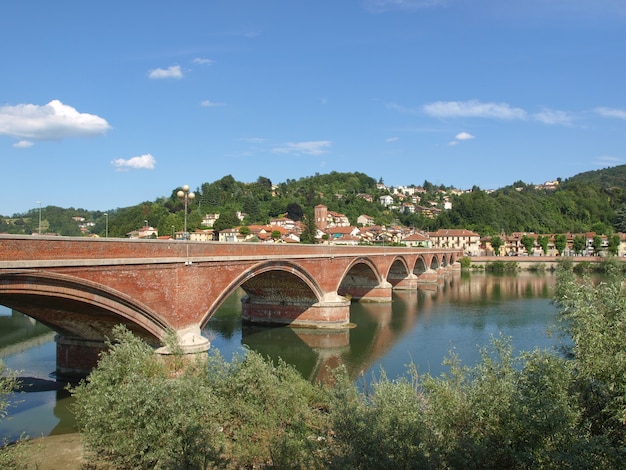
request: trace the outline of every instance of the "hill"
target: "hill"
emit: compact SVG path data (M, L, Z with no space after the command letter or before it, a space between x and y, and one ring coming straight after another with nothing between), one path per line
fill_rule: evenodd
M626 165L582 173L549 187L530 185L520 181L495 191L484 191L477 187L465 192L426 181L419 187L414 185L398 188L389 187L360 172L319 174L275 184L262 175L253 183L238 182L230 174L213 182L207 182L195 189L196 196L188 211L188 230L203 228L202 222L207 214L221 214L214 227L218 230L239 225L266 224L271 218L286 216L296 221L311 216L316 204L325 204L330 211L345 214L353 225L361 214L371 216L378 225L396 224L430 230L441 228L466 228L484 235L504 232L575 233L593 231L607 235L616 231L626 232ZM178 187L170 195L124 208L113 209L106 212L71 208L67 209L49 206L42 209L42 232L65 235L96 234L104 237L107 227L109 236L122 237L145 224L156 227L161 235L183 230L184 204L176 195ZM39 231L39 212L35 209L25 214L0 218L0 232L31 234ZM381 204L380 196L389 196L391 202L386 205Z

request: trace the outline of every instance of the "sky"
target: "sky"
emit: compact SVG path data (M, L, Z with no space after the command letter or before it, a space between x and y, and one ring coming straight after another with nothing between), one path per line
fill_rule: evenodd
M229 175L242 182L255 182L261 175L274 183L332 172L362 172L390 186L421 185L424 181L464 189L496 189L520 181L537 184L626 163L626 3L622 0L298 0L74 1L24 0L0 2L0 215L11 215L50 205L107 211L158 199L185 184L194 189Z

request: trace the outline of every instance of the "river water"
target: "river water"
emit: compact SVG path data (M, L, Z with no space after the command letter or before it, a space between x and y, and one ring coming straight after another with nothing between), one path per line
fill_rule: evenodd
M524 273L502 276L474 273L449 275L435 285L426 286L416 291L395 293L392 303L354 303L351 307L351 318L354 328L337 331L246 326L241 323L241 290L230 297L202 331L211 341L212 350L218 350L228 360L249 348L275 360L280 357L297 368L304 377L314 381L327 380L329 369L343 364L357 384L366 386L379 377L382 369L391 378L405 374L408 364L414 363L419 371L437 375L446 371L441 361L453 350L465 364L472 365L479 360L479 347L488 345L493 337L510 336L515 351L556 348L560 340L557 334L550 334L557 328L556 309L552 302L555 283L555 275ZM27 391L13 396L8 418L0 420L0 438L14 439L22 433L36 437L74 432L74 420L68 408L72 397L54 381L56 347L53 332L28 317L0 306L0 356L7 368L17 371L25 384L32 384L38 391Z

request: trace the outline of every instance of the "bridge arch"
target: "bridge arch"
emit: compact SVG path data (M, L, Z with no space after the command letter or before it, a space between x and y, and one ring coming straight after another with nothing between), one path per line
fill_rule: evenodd
M394 287L398 286L400 284L406 280L411 274L412 270L409 266L406 259L401 256L397 256L391 264L388 270L386 278L389 283Z
M151 309L125 294L90 281L60 273L22 270L13 272L4 272L0 274L0 303L23 313L43 323L64 337L72 337L85 340L104 342L115 325L123 323L131 330L151 343L156 344L163 338L169 326L167 322Z
M418 277L425 273L429 268L429 264L427 260L423 256L419 256L416 260L415 264L413 268L413 273Z
M220 305L239 288L243 289L246 295L242 300L242 320L258 323L277 323L287 324L299 321L299 317L323 300L324 293L311 274L297 264L283 261L265 261L257 264L238 276L230 282L213 304L202 320L201 325L205 326Z
M337 294L352 299L362 301L391 301L391 285L382 276L377 264L370 259L365 257L358 257L348 264L341 277L341 281L337 289Z

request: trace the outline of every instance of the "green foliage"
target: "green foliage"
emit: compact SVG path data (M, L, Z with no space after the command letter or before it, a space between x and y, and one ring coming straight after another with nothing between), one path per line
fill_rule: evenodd
M217 354L210 355L208 364L168 356L166 362L158 357L151 348L122 327L117 327L109 348L87 380L72 390L76 399L74 411L84 444L96 460L110 463L117 468L211 468L229 463L238 468L290 462L291 468L315 468L319 447L325 442L327 417L319 403L324 403L321 389L304 380L293 368L282 363L275 366L252 351L228 364ZM169 349L176 353L176 346Z
M467 257L464 257L459 260L461 267L462 270L466 270L470 268L472 263L471 258L466 256Z
M550 237L546 235L541 235L537 237L537 242L541 248L543 252L544 256L548 254L548 249Z
M526 252L529 256L532 255L535 241L536 240L532 237L527 235L523 235L520 241L521 243L524 247L526 251Z
M487 262L484 269L488 272L496 273L515 272L517 271L519 267L517 262L513 261L507 261L495 260L497 261Z
M462 366L453 353L446 361L450 373L437 378L425 374L419 375L413 366L408 377L392 381L383 374L367 395L357 393L353 385L344 379L335 389L331 411L335 440L330 468L380 469L395 468L558 468L571 466L575 468L598 468L611 463L602 449L596 451L594 438L579 426L580 414L575 395L570 394L572 368L566 360L544 351L533 351L514 358L509 340L494 340L492 346L482 350L482 361L474 367Z
M623 281L623 274L611 275L603 282L595 285L586 278L581 282L568 271L559 271L559 282L556 296L565 330L572 339L573 344L570 352L573 358L576 390L579 396L581 409L585 411L585 418L594 434L607 438L618 448L624 449L626 445L626 356L624 352L624 338L626 334L626 292Z
M379 192L374 179L360 172L318 174L273 185L269 179L261 176L253 183L237 182L231 174L211 183L205 182L195 190L196 197L188 208L188 230L200 229L203 216L212 213L229 214L243 211L246 224L266 224L270 218L286 214L295 220L303 219L308 210L321 203L333 211L345 214L354 226L359 215L366 214L374 218L377 224L396 224L433 230L440 228L466 228L485 235L516 232L555 233L576 233L592 231L608 235L612 230L626 232L626 192L624 188L626 165L600 171L580 174L561 183L556 190L537 189L533 186L520 182L488 193L476 186L469 192L449 197L453 209L444 211L433 220L419 213L401 213L387 209L378 202L378 196L389 191ZM109 237L121 237L143 225L145 219L163 235L171 234L172 226L178 231L183 229L184 204L176 195L178 188L174 188L168 197L161 197L153 202L143 202L135 206L108 210L109 222ZM80 235L77 223L70 217L81 216L94 223L93 232L103 236L105 231L103 212L78 209L63 209L50 206L42 209L42 226L45 233L54 232L64 235ZM12 219L0 219L0 230L12 233L37 233L39 210L35 209ZM449 188L424 181L420 205L443 205L444 195L438 191ZM372 197L372 202L365 200L364 195ZM238 226L237 222L222 229Z
M500 248L504 245L504 241L501 237L496 235L496 236L491 237L491 245L493 249L496 256L498 256L500 252Z
M383 373L361 392L343 370L336 371L334 386L314 386L281 360L274 364L251 351L227 364L218 353L210 353L206 364L183 359L161 361L148 346L120 327L109 349L89 378L75 389L77 419L86 445L99 458L121 468L327 468L332 469L449 468L621 468L626 457L626 356L623 349L626 332L626 296L621 265L615 260L607 261L605 281L595 284L573 276L571 258L559 263L556 297L560 318L572 343L566 356L539 350L514 355L510 340L501 337L482 350L480 363L464 367L453 353L444 361L449 371L435 378L410 366L406 376L391 380ZM172 332L167 342L176 343ZM176 354L175 343L169 347Z
M24 463L28 453L26 436L22 436L16 443L10 443L5 440L0 443L0 468L5 469L19 469L26 468ZM16 376L15 372L6 370L3 361L0 359L0 420L5 419L7 415L8 409L12 404L9 400L10 394L19 389L20 383Z
M584 236L582 235L578 235L573 238L572 244L572 248L576 254L581 254L585 248L586 244L586 240Z
M557 234L554 238L555 240L554 242L555 248L561 257L567 245L567 239L565 235L561 234Z

